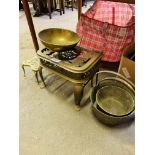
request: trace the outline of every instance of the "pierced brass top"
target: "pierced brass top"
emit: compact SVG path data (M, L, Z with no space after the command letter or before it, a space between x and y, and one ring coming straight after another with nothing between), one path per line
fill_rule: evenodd
M101 59L102 55L102 53L100 52L90 51L82 49L81 48L81 52L80 55L75 58L72 60L61 60L57 62L53 60L50 56L43 53L39 50L37 53L40 58L49 62L58 66L62 68L66 68L64 69L67 70L71 72L77 73L81 73L86 72L91 69L94 64L95 64Z

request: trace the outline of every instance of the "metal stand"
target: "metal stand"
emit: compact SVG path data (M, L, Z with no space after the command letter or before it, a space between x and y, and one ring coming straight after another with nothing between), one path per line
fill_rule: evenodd
M46 87L46 85L43 78L42 71L42 67L40 66L40 62L38 58L39 57L35 57L29 60L24 61L22 64L22 68L24 73L24 78L25 76L25 68L23 67L27 66L31 68L31 69L34 73L37 80L37 82L39 85L38 74L39 73L41 79L45 87Z

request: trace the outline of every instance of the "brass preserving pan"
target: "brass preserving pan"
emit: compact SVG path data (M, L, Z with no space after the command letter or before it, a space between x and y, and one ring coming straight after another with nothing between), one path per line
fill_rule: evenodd
M97 118L98 119L105 124L110 125L116 125L127 122L133 119L135 115L135 95L134 85L124 77L121 75L115 72L109 71L101 71L96 74L102 73L104 77L97 83L93 89L90 97L92 102L92 110L94 114ZM126 109L120 109L123 107L117 107L118 105L120 103L115 102L111 104L110 105L108 99L107 102L103 102L105 101L103 100L107 98L111 100L111 102L116 101L115 99L119 99L121 103L120 104ZM99 94L98 93L101 89L101 94ZM115 108L110 111L111 110L110 107ZM112 106L116 103L117 104L116 106ZM117 88L117 90L115 91L114 89ZM109 104L109 105L103 105L105 104ZM121 92L115 92L118 91L120 91ZM114 97L114 101L112 98ZM98 94L99 95L98 97L97 94Z

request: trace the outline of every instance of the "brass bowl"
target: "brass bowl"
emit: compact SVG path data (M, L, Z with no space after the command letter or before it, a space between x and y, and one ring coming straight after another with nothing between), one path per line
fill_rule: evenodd
M68 50L76 46L80 39L80 38L77 33L74 32L66 29L56 28L48 28L50 29L45 29L39 32L38 37L39 35L40 40L45 47L53 51L59 52L60 51Z

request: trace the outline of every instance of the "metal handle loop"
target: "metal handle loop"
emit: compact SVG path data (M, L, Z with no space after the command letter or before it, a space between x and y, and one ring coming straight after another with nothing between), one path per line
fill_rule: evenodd
M119 79L120 78L121 79L125 81L127 81L125 82L129 84L127 85L131 85L133 88L134 89L135 89L135 85L130 81L122 75L116 72L112 71L104 70L106 71L102 71L96 72L96 76L97 76L102 73L108 74L106 73L114 75L111 77L115 76L115 80L116 78ZM103 80L108 78L108 76L103 78L102 77L102 82ZM100 82L101 81L98 82L97 80L96 84L97 86ZM123 82L122 80L121 82Z

